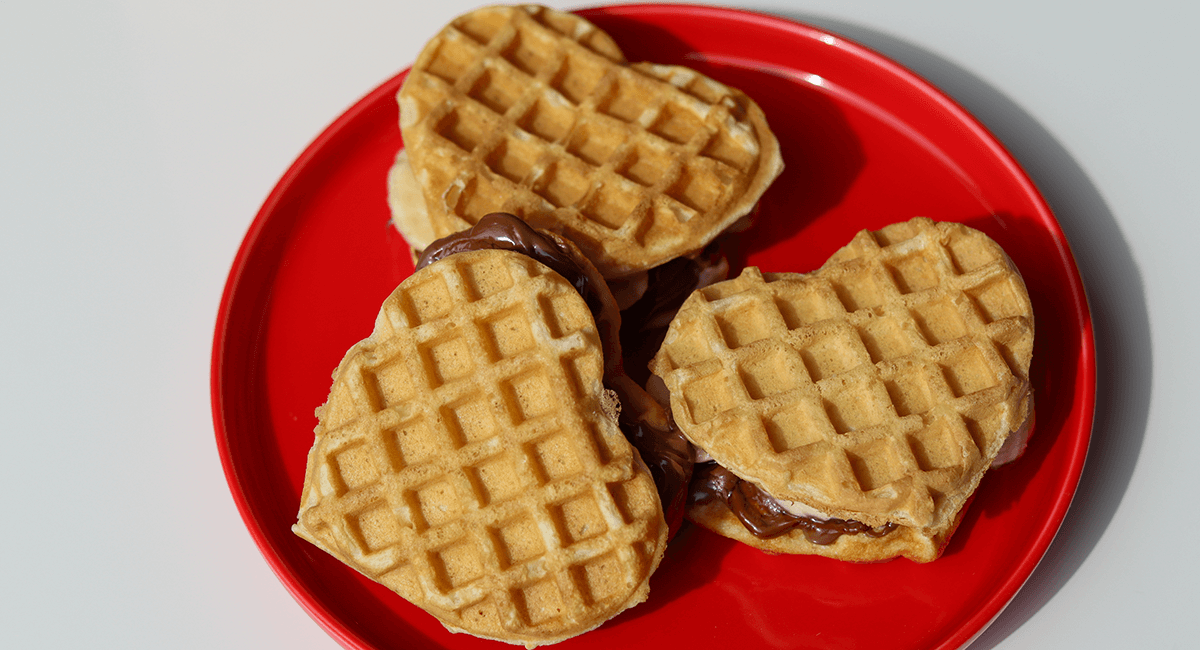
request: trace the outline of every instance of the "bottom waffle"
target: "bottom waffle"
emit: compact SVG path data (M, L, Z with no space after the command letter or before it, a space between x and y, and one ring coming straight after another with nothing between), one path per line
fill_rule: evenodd
M387 176L388 200L392 223L405 239L415 255L419 255L429 244L438 239L426 208L421 188L413 173L406 149L400 149Z
M776 537L760 538L751 533L724 503L690 504L687 513L688 519L716 533L773 554L794 554L817 555L849 562L864 563L880 562L903 556L917 562L930 562L938 557L959 523L935 535L929 536L913 528L901 527L881 537L870 537L863 535L842 535L832 544L819 544L809 541L801 530L797 529ZM965 509L958 514L960 519Z
M668 530L651 474L618 428L610 393L603 388L603 351L588 305L565 279L527 256L507 251L488 250L456 254L423 268L402 283L384 303L370 337L351 348L337 369L328 401L317 410L316 440L310 452L295 533L437 617L449 630L530 647L557 642L592 629L647 597L649 577L661 560Z

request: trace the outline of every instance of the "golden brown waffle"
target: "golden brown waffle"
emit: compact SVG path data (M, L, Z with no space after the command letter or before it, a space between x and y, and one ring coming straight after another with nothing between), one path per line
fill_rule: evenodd
M406 149L400 149L387 177L387 192L389 208L393 225L400 231L409 247L414 259L433 242L439 238L434 232L428 213L425 209L423 190L417 182L411 166L408 161L408 153Z
M706 287L691 295L673 322L651 369L668 386L675 421L688 438L726 468L778 498L799 502L833 517L879 526L891 522L902 528L873 543L885 557L859 556L860 561L902 555L930 561L955 525L963 507L1009 434L1026 424L1033 409L1028 373L1033 341L1033 310L1023 281L1002 249L983 233L962 225L919 218L874 232L863 231L813 274L764 273L749 267L738 278ZM755 545L781 552L818 552L795 531L795 551L783 538ZM701 520L731 519L709 507L691 513ZM848 547L869 543L844 535L838 543Z
M531 647L556 642L589 630L647 597L649 578L665 551L667 529L651 475L617 427L614 400L602 385L604 362L599 337L586 303L565 279L527 256L507 251L488 250L455 254L414 273L384 302L370 337L351 348L337 369L328 401L317 410L316 441L310 451L296 533L437 617L450 630Z
M427 219L436 238L467 228L488 212L501 211L516 214L538 228L561 232L577 243L608 279L626 276L697 251L748 212L783 167L778 146L759 107L744 94L685 67L628 63L613 39L581 17L538 6L485 7L456 19L424 47L398 95L402 132L414 181L423 189L425 202L402 202L425 215L396 217L399 225Z

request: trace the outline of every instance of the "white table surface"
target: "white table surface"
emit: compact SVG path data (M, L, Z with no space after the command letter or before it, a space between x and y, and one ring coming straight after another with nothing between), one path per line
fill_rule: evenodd
M297 154L348 105L411 62L425 40L473 1L179 2L58 0L0 5L0 401L6 422L0 481L7 499L0 542L0 648L332 648L336 645L296 604L272 574L240 521L220 468L210 417L209 364L216 309L233 256L259 205ZM1042 0L991 2L848 0L762 0L747 7L813 23L880 50L927 77L974 112L1008 146L1042 190L1069 237L1087 286L1096 327L1100 379L1094 440L1075 503L1046 558L1010 606L974 648L1193 648L1200 603L1200 521L1187 505L1200 455L1196 384L1200 218L1200 38L1200 5L1162 0L1116 3Z

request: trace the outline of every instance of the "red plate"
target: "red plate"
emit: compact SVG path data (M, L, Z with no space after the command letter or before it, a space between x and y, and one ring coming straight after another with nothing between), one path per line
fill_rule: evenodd
M730 644L760 648L957 648L971 640L1004 608L1038 563L1062 521L1080 476L1091 430L1095 380L1092 328L1082 284L1063 233L1029 179L996 140L963 109L909 71L867 49L825 32L781 19L726 9L676 6L603 7L581 12L615 37L631 60L684 63L747 92L762 105L782 144L787 169L763 199L760 223L741 239L737 260L770 270L811 271L860 230L919 215L964 222L989 234L1009 252L1028 282L1038 320L1032 375L1039 413L1034 439L1021 461L989 473L944 557L926 566L903 560L874 565L854 565L813 557L769 556L687 525L673 542L652 584L651 600L561 647L719 647ZM313 440L314 408L326 399L331 372L350 345L369 334L381 300L411 271L404 242L389 225L384 178L401 143L394 97L404 72L364 98L323 132L287 172L256 217L235 260L220 308L214 342L212 388L217 439L228 482L248 529L272 568L301 605L341 644L355 648L484 648L496 644L446 632L436 620L291 534L308 452Z

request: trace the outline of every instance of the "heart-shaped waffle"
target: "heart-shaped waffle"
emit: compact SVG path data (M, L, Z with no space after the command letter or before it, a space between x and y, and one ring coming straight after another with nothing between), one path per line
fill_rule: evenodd
M1033 409L1028 372L1035 333L1032 306L1022 279L999 245L981 232L962 225L919 218L874 232L863 231L813 274L765 273L750 267L737 278L696 291L679 311L651 368L667 386L676 423L689 439L730 472L776 498L822 518L854 521L876 528L895 527L879 537L846 533L834 543L811 543L799 529L768 539L752 536L720 500L694 504L688 516L717 531L774 552L813 553L865 562L903 555L922 561L935 559L960 518L964 506L1010 434L1028 425Z
M628 63L613 39L583 18L537 5L486 7L457 18L430 41L418 57L398 95L404 147L389 182L394 218L414 247L420 249L431 239L469 228L484 215L496 211L516 214L537 228L562 233L578 245L607 279L627 276L696 252L747 213L783 167L778 145L760 108L744 94L686 67Z
M383 304L371 336L350 349L335 372L329 399L319 410L315 444L310 451L296 533L437 617L450 630L532 647L559 641L589 630L647 597L649 577L664 554L667 530L652 476L619 430L613 404L603 385L604 361L600 338L586 302L566 279L529 257L511 251L485 250L455 254L423 268L404 281Z

